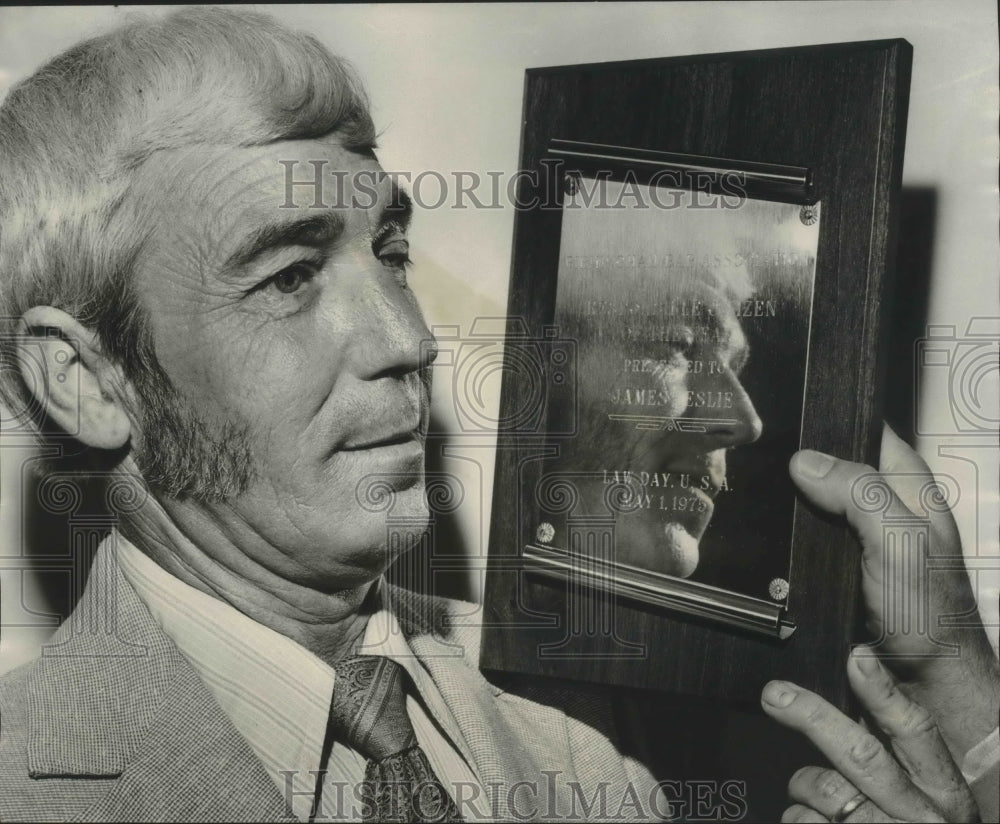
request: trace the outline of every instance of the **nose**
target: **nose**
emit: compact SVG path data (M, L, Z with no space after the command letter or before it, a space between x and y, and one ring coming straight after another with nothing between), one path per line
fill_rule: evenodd
M763 428L762 422L747 391L737 377L731 374L728 388L722 391L731 394L732 404L729 408L721 409L718 419L709 426L711 440L716 448L731 447L754 442L761 436Z
M373 270L360 297L363 307L362 318L356 330L355 349L361 377L370 380L393 376L397 377L423 369L433 363L438 353L437 341L426 325L418 303L412 291L400 285L395 275L380 264Z
M688 383L689 404L684 414L687 418L696 418L703 429L698 435L688 435L690 446L706 452L754 442L760 437L763 427L761 420L748 393L736 373L727 367L721 371L702 372Z

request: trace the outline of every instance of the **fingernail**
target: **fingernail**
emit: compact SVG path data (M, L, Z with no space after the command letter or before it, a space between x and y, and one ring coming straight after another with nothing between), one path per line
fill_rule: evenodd
M851 655L857 666L863 675L870 678L876 676L881 672L882 668L877 656L867 649L863 651L856 651Z
M835 459L827 454L812 450L801 450L797 455L797 467L803 475L816 480L824 478L828 474L835 464Z
M788 707L795 699L796 693L792 686L786 682L780 681L773 681L766 686L761 696L765 702L775 707L782 708Z

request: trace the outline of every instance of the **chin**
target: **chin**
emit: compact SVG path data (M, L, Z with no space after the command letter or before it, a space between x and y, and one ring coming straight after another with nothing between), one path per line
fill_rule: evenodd
M357 547L367 547L361 554L380 558L383 567L387 567L401 555L416 546L424 536L430 522L430 515L422 483L404 490L393 491L381 504L377 511L372 511L367 507L360 508L356 515L358 524L361 528L355 541L349 543Z
M665 543L665 558L667 569L662 571L677 577L688 578L696 569L700 558L699 541L680 524L669 523L664 527Z
M338 536L328 555L317 559L310 565L314 571L310 580L302 582L330 593L359 587L373 582L386 572L388 568L412 549L418 546L426 531L426 521L419 523L415 522L404 525L393 525L371 533Z
M619 520L616 542L619 549L617 559L625 563L646 570L686 579L694 573L700 560L699 539L687 527L677 522L658 522L641 519L626 519Z

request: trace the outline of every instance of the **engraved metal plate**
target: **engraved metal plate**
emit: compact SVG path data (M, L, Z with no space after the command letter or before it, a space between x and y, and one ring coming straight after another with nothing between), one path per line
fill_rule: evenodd
M552 525L557 541L524 549L527 567L556 577L578 566L602 571L591 583L659 606L784 637L791 632L771 582L790 579L794 496L786 462L799 445L819 223L817 207L804 222L800 205L751 198L736 186L697 191L584 173L564 192L555 319L559 337L575 355L576 394L557 396L548 409L550 441L559 454L546 462L535 493L539 521Z

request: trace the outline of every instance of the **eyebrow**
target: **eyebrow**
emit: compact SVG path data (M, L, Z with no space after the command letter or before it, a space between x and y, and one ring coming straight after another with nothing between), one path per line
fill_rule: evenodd
M389 203L382 209L376 229L376 234L389 223L394 223L404 230L408 228L412 220L414 210L412 198L406 190L398 186L395 181L392 181Z
M264 225L252 231L223 265L223 271L231 271L247 266L261 255L274 249L300 245L315 247L326 246L336 241L343 233L346 223L344 216L336 210L328 210L298 220ZM389 226L395 225L406 231L413 218L413 202L408 192L400 187L393 181L389 201L382 209L373 235L377 236Z
M318 247L332 243L343 233L345 225L344 216L333 211L323 212L293 221L263 225L256 229L245 238L238 249L227 260L223 266L226 271L246 266L261 255L273 249L299 245Z

